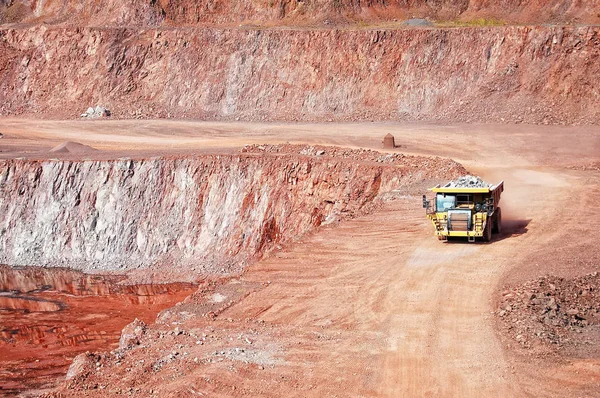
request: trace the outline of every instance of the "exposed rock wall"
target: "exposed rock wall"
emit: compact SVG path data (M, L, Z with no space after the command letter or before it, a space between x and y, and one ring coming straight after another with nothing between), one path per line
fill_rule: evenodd
M195 117L212 119L273 120L434 120L475 122L600 123L600 89L596 81L600 73L600 27L522 27L337 31L184 29L156 30L42 28L0 30L0 115L37 113L54 117L76 117L90 104L104 105L117 117Z
M38 21L84 26L125 26L138 25L143 26L213 24L253 23L317 23L328 21L333 23L390 21L398 18L424 17L437 20L457 20L469 21L475 18L492 18L505 21L523 23L564 22L597 23L600 0L535 0L374 0L204 0L200 1L184 0L37 0L1 0L0 5L0 23Z
M4 0L4 6L0 3L0 23L31 22L45 22L75 26L95 25L100 26L106 25L111 26L159 26L164 20L165 12L156 1L132 0L78 0L74 1L52 0Z
M0 162L0 263L15 265L67 266L84 270L116 270L130 269L159 263L208 271L235 270L272 248L274 244L299 237L314 227L341 217L356 215L380 193L406 186L426 178L446 178L465 171L457 163L440 159L427 161L432 171L407 159L404 164L384 165L320 157L239 155L168 159L102 161L35 161L13 160Z

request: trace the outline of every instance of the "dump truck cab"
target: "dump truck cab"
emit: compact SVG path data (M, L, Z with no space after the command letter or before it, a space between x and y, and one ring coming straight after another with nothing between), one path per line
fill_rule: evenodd
M474 242L478 237L486 241L490 241L493 233L501 233L501 210L499 206L500 198L504 188L503 181L496 185L489 185L479 180L474 186L463 186L454 182L450 182L444 186L439 185L430 189L436 196L429 200L423 194L423 206L426 210L426 215L432 222L435 228L435 232L439 240L446 240L450 237L464 237L470 242Z

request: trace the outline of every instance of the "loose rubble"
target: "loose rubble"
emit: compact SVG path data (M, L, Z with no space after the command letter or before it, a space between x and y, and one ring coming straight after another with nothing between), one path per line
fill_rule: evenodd
M96 106L95 108L91 107L88 108L85 112L80 115L81 118L94 118L107 117L111 115L111 112L107 109L101 106Z
M140 344L140 340L145 333L148 326L142 321L136 318L133 322L128 325L122 330L121 337L119 343L119 348L123 349L127 349Z
M427 157L406 155L402 153L388 153L367 149L353 149L338 147L314 145L279 144L280 145L262 144L244 145L241 151L243 153L266 153L297 154L305 156L318 157L324 156L337 158L350 159L356 161L373 162L393 165L394 164L409 167L425 168L439 170L467 171L462 166L452 160L435 157Z
M575 165L568 166L568 168L572 170L585 171L600 171L600 161L593 161L588 163Z
M553 276L544 276L503 292L495 314L499 317L501 329L510 340L515 341L523 348L532 348L540 345L553 351L588 343L585 331L592 331L600 326L600 276L598 271L581 277L569 280Z
M477 176L466 175L457 179L446 184L445 187L460 188L485 188L490 187L493 185L486 182Z
M100 358L97 354L86 352L77 355L73 360L73 361L69 368L65 378L66 380L70 380L84 375L90 372L94 365Z

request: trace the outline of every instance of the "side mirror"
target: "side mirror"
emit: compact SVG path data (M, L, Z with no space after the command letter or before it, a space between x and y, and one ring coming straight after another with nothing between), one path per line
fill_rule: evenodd
M423 201L423 208L427 209L429 206L429 201L427 201L426 196L427 195L423 195L422 199Z

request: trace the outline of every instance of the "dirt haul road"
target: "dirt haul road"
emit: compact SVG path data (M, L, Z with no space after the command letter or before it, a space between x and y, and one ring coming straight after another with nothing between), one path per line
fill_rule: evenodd
M495 330L494 297L506 277L520 278L549 272L564 275L588 271L543 254L564 249L585 257L593 252L600 211L588 201L599 194L600 129L518 126L446 126L382 124L258 125L179 122L147 122L136 128L134 122L87 123L69 122L32 122L4 120L5 151L52 147L57 142L74 139L77 130L77 141L106 151L92 156L111 156L107 151L129 152L134 147L153 153L164 151L166 142L173 151L237 148L244 143L292 141L378 148L385 132L393 133L403 152L452 157L489 182L506 181L502 202L505 232L490 244L438 243L420 205L421 187L397 194L376 213L337 225L322 227L313 234L248 268L246 272L207 296L225 306L210 317L189 316L189 304L173 308L167 320L153 326L140 347L131 349L118 363L107 355L89 376L66 383L58 389L65 396L103 396L109 393L132 391L142 395L171 396L254 396L597 396L600 379L599 358L570 358L548 361L523 357L505 349ZM573 209L585 209L591 221L583 226ZM140 144L137 135L147 128L154 133ZM36 143L22 145L28 137L35 137Z

